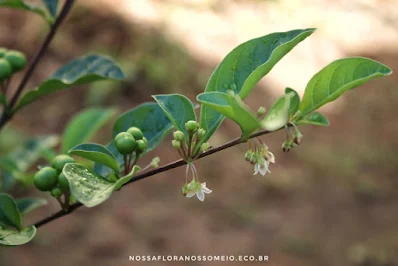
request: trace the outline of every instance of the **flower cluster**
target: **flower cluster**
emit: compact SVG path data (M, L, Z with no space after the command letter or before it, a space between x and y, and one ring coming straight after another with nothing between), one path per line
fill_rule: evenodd
M254 150L250 149L246 152L245 157L246 161L247 161L254 165L254 175L258 174L259 172L263 177L267 172L272 173L269 169L270 162L271 163L275 163L275 158L272 152L269 151L267 146L263 143L259 145L260 146L256 145L255 146Z
M204 201L205 197L205 194L209 194L213 191L206 187L206 183L200 183L198 175L196 168L192 162L199 157L200 154L208 150L210 146L208 142L202 143L202 141L206 134L206 130L200 127L198 122L191 120L185 124L187 135L183 132L179 130L174 132L173 135L172 146L177 150L179 154L184 160L187 164L186 175L186 179L185 183L182 188L182 194L187 197L191 199L195 194L200 201ZM192 175L192 181L188 183L189 171Z

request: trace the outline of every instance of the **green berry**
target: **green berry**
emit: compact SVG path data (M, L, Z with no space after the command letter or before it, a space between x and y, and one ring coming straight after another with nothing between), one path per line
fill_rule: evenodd
M64 174L62 173L61 172L58 176L58 184L60 188L63 192L65 192L69 191L69 183Z
M62 190L58 187L56 187L51 190L51 195L56 198L58 198L63 194Z
M134 137L130 134L126 132L120 132L115 138L115 145L118 152L125 155L125 154L129 154L135 151L137 144Z
M175 140L179 141L183 141L185 138L185 136L183 132L181 131L175 131L174 133L173 131L173 136Z
M148 141L144 136L142 139L145 143L147 146Z
M5 48L0 48L0 58L4 57L4 56L8 50Z
M3 81L9 78L12 74L12 69L11 65L6 59L2 58L0 58L0 81Z
M199 128L197 132L197 135L199 139L201 139L205 136L206 132L207 131L202 128Z
M9 50L5 55L4 57L10 64L12 68L13 72L17 72L21 70L25 67L26 63L26 58L24 54L18 51L13 50Z
M57 185L58 181L57 171L54 168L50 167L43 167L34 175L33 182L36 188L41 191L50 191Z
M172 146L176 149L180 149L181 147L181 142L178 140L172 140Z
M147 145L146 144L143 140L138 140L137 143L137 152L141 153L145 150Z
M126 131L129 133L136 139L139 140L143 139L144 136L142 132L139 128L135 127L131 127Z
M192 120L188 121L185 125L185 126L187 130L187 131L192 133L196 132L199 127L199 126L198 122Z
M58 171L58 173L61 173L66 163L74 163L75 161L73 158L67 155L62 154L57 156L52 160L51 165L52 167Z

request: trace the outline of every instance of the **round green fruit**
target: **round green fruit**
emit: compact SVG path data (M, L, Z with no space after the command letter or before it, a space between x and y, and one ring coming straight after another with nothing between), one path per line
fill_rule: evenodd
M60 188L63 192L65 192L69 191L69 183L67 179L63 173L60 173L58 176L58 184Z
M139 128L135 127L131 127L126 131L129 133L136 139L139 140L141 140L144 136L142 132Z
M145 150L147 145L146 144L143 140L138 140L137 143L137 152L141 153Z
M0 81L3 81L9 78L12 74L12 68L10 64L6 59L2 58L0 58Z
M61 173L66 163L74 163L75 161L73 158L67 155L61 154L63 155L59 155L54 158L51 163L51 166L59 172L57 173Z
M192 133L197 131L199 127L199 126L198 122L197 122L193 120L189 120L185 125L186 128L188 132L192 132Z
M136 142L134 138L131 134L126 132L121 132L123 133L119 133L115 138L115 146L119 153L124 154L129 154L135 151L136 145L137 147Z
M26 58L24 54L18 51L13 50L9 50L5 55L4 57L10 64L12 68L13 72L17 72L23 69L26 65Z
M1 58L5 55L8 50L6 48L2 48L1 46L0 51L0 58Z
M58 181L57 171L51 167L43 167L34 175L33 182L36 188L41 191L50 191L57 185Z
M56 198L62 197L60 196L63 194L62 190L58 187L56 187L51 190L51 195Z

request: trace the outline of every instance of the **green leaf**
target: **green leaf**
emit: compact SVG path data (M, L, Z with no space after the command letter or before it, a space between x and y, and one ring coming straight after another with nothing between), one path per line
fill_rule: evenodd
M329 126L330 124L328 120L325 116L318 112L314 112L305 116L300 120L296 122L297 125L306 124L310 124L320 126Z
M17 207L17 205L13 198L8 194L4 193L0 193L0 225L3 226L13 227L19 230L22 229L22 220L21 215Z
M22 0L0 0L0 7L7 7L17 9L21 9L27 11L29 11L37 14L41 16L48 22L53 22L47 16L44 10L32 4L26 2Z
M32 240L36 233L36 228L32 224L32 226L25 228L21 231L19 231L8 229L0 228L0 245L12 246L21 245L25 244Z
M58 0L42 0L42 1L45 5L48 11L53 18L55 18L57 14L58 2Z
M116 159L114 155L105 147L99 144L91 143L84 143L78 145L71 149L68 153L72 155L76 155L87 159L96 162L103 164L111 168L115 173L119 174L119 164Z
M294 93L290 92L290 93L284 95L277 100L266 114L266 115L261 123L261 126L266 130L270 131L274 131L279 129L286 125L289 121L290 116L289 109L290 111L290 106L291 98L294 97Z
M185 133L186 139L187 144L189 140L188 133L185 127L185 123L190 120L197 120L195 112L195 108L192 102L186 97L182 95L178 94L165 94L161 95L156 95L152 96L156 101L165 113L167 117L168 117L175 128Z
M73 163L69 163L64 166L63 172L69 183L71 191L78 201L88 207L93 207L107 200L111 195L114 191L120 189L121 186L129 181L135 174L140 168L138 166L134 167L131 173L121 178L115 182L109 181L93 172L86 167L80 164Z
M148 142L147 147L143 154L144 154L154 149L169 132L172 127L172 125L169 119L157 103L144 103L120 115L116 121L113 130L113 139L118 133L126 131L130 127L137 127L141 129ZM94 171L102 176L106 177L112 172L109 168L101 164L95 164ZM107 145L108 150L112 152L117 159L119 165L123 165L123 156L117 152L117 151L113 141Z
M80 143L90 141L97 131L108 121L115 115L116 111L112 108L89 108L77 114L67 125L63 135L62 152L65 153L72 148Z
M42 206L47 205L47 200L39 198L24 198L22 199L17 199L16 202L18 208L21 214L25 215L26 214Z
M206 87L205 92L217 91L224 92L232 90L242 98L240 99L245 99L253 88L258 82L263 77L269 72L278 61L299 43L313 33L315 29L305 29L273 33L262 37L250 40L240 45L230 52L220 64L213 73ZM208 128L204 128L207 133L202 142L207 141L213 134L223 120L223 116L206 106L202 106L201 111L201 125L206 124Z
M337 60L329 64L315 75L311 79L307 85L300 107L300 118L312 112L325 104L334 100L340 96L345 92L361 85L374 78L391 74L392 70L388 67L378 62L371 59L360 57L351 57Z
M73 60L65 65L57 71L39 87L26 93L22 98L15 110L16 111L29 104L41 97L60 90L68 88L73 86L80 85L96 81L109 79L114 80L121 80L124 78L124 74L118 65L111 59L107 57L99 55L89 55L87 56Z
M119 190L122 186L130 181L139 170L140 172L141 168L139 166L135 165L134 166L131 172L127 175L122 177L115 182L114 187L114 191Z
M290 118L298 111L300 104L300 97L298 93L294 90L292 89L287 87L285 90L285 94L293 93L292 94L292 96L290 100L290 105L289 110Z
M255 132L260 128L260 124L256 116L242 101L238 95L229 94L221 92L209 92L197 95L197 100L204 105L216 111L229 118L235 122L240 126L242 133L242 139L246 140ZM207 123L201 126L207 127Z
M36 161L42 157L42 152L47 149L54 147L58 144L59 140L57 136L43 136L41 137L36 137L26 141L12 152L6 156L7 160L14 162L14 163L19 171L24 172L28 170Z

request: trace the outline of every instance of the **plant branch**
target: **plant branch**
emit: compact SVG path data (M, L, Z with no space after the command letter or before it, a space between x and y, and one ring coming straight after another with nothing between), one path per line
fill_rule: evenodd
M50 30L42 44L37 53L33 59L26 72L15 93L12 97L6 110L4 110L2 115L0 119L0 129L10 120L12 116L12 112L18 100L20 95L24 89L32 75L39 62L45 53L49 45L57 31L60 25L63 21L71 9L75 1L76 0L66 0L66 1L59 15L55 21L52 25Z
M170 163L155 169L138 175L127 183L122 186L124 186L142 179L179 167L188 164L182 159ZM36 228L40 227L57 219L67 215L82 206L84 206L80 203L75 203L69 207L69 210L67 211L62 210L50 216L39 221L34 224ZM224 150L245 142L241 138L237 138L219 146L211 149L206 152L202 153L198 158L199 159ZM254 138L271 133L272 132L264 130L256 133L250 136L250 139Z

